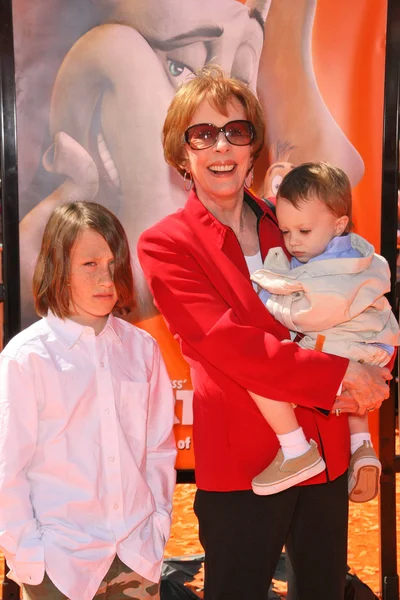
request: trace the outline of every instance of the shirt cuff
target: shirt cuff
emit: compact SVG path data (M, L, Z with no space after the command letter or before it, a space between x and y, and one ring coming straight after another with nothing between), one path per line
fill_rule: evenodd
M34 585L39 585L43 580L45 572L44 547L40 539L29 538L24 540L17 550L16 555L7 557L7 563L10 569L10 573L7 576L17 582Z
M7 574L8 578L14 581L19 585L23 584L38 585L42 582L44 577L45 571L45 565L44 561L42 562L28 563L20 562L12 564L9 563L10 570Z

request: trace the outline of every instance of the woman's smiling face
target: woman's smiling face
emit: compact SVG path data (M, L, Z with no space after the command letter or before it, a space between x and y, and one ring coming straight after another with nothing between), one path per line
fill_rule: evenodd
M243 146L237 146L229 143L224 134L220 132L216 143L211 147L196 151L186 144L187 161L185 167L192 177L196 188L197 195L201 201L212 201L218 203L237 199L243 194L244 182L252 163L251 145ZM205 100L199 105L192 118L189 126L202 123L212 124L218 127L222 127L228 122L238 120L246 120L247 116L244 106L233 96L231 101L227 106L227 115L222 114L214 108Z

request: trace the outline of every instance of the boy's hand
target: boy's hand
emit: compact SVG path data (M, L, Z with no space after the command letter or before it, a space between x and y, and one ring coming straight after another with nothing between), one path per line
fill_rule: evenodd
M332 412L339 410L343 412L355 413L361 415L380 407L383 401L389 397L389 385L385 382L393 378L388 368L368 365L362 365L354 361L350 361L342 383L343 387L343 393L336 400Z

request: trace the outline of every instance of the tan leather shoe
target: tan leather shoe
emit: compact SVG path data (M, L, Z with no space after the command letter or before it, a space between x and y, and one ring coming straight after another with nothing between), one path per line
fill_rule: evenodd
M273 462L261 473L252 480L252 490L258 495L271 495L282 491L309 479L322 472L326 467L325 463L318 450L317 444L314 440L310 440L310 449L304 454L295 458L285 460L282 450L279 450Z
M377 496L379 489L379 483L382 466L370 442L365 440L360 448L351 456L348 474L348 481L349 499L353 502L368 502Z

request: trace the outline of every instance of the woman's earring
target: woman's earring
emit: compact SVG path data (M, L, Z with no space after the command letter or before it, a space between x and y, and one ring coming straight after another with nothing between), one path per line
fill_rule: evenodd
M254 175L253 168L251 168L247 175L245 179L245 186L249 189L250 189L253 183L254 179ZM249 183L248 183L247 179L248 181L249 176L251 176L251 179Z
M183 179L185 192L186 191L190 191L193 185L193 182L192 177L190 172L185 171ZM188 179L188 183L187 185L187 181Z

